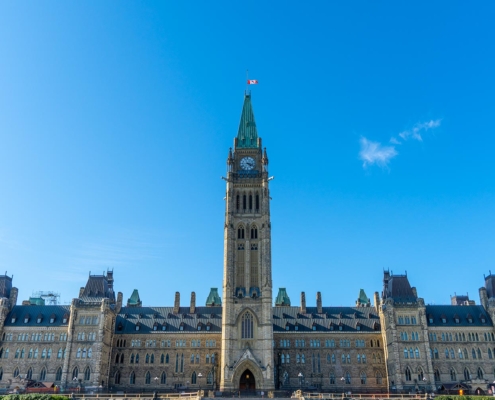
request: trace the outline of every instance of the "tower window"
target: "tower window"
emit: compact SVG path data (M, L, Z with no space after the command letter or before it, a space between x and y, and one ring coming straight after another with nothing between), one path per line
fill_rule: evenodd
M237 195L236 198L236 209L239 210L240 208L240 195Z
M244 233L244 229L242 226L238 228L238 239L244 239L245 235Z
M258 228L255 227L251 228L251 239L256 239L258 238L258 234L257 229Z
M256 207L256 210L259 210L260 206L259 208L259 194L256 194L255 200L256 204L255 203Z
M249 339L253 338L253 315L249 312L245 312L242 317L242 330L241 328L242 335L242 339Z
M252 208L253 204L253 199L251 193L249 196L249 209L252 210L253 206Z
M245 194L243 196L243 210L246 210L247 206L247 198Z

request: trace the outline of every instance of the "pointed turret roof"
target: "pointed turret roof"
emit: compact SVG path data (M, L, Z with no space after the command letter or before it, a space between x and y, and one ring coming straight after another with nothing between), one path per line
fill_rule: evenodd
M221 299L218 293L218 289L216 288L212 288L211 287L210 292L206 301L206 306L211 306L209 307L216 306L221 306Z
M291 305L289 296L288 295L286 291L286 288L279 288L279 291L275 301L275 305L278 306L289 306Z
M244 102L242 111L238 133L236 143L237 148L259 148L257 130L252 106L251 99L251 95L246 93L244 98Z
M142 303L137 289L134 289L130 298L128 299L127 304L128 307L141 307Z

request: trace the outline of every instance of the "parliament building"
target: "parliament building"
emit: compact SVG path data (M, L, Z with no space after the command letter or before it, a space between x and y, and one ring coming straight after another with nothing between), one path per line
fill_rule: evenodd
M12 277L0 275L0 388L8 389L55 385L64 390L97 388L115 391L139 391L204 390L213 392L253 390L266 392L295 389L361 393L412 392L425 391L487 393L495 377L495 275L485 276L477 304L466 296L453 296L447 305L426 305L406 276L384 271L382 290L369 299L359 288L356 304L343 307L325 306L319 291L307 302L305 293L300 294L299 305L294 305L285 289L280 287L275 297L272 286L270 197L267 153L257 132L250 94L245 94L238 133L227 157L224 234L224 268L222 292L213 287L206 301L197 299L194 292L185 299L177 291L172 306L144 307L136 289L125 302L122 292L115 292L114 271L90 276L70 305L47 305L42 298L31 298L18 303L18 289L14 287Z

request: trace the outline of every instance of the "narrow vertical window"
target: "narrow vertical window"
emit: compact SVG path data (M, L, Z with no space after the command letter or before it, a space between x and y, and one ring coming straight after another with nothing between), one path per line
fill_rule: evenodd
M249 196L249 210L252 210L253 208L253 198L251 193Z
M240 208L240 196L241 195L237 194L236 199L236 208L238 212Z
M253 317L251 313L249 312L245 312L242 317L242 330L241 328L242 335L242 339L248 339L253 338Z
M260 208L259 199L259 194L256 194L255 203L256 209L258 212Z
M243 210L246 210L247 206L247 198L245 194L243 194Z

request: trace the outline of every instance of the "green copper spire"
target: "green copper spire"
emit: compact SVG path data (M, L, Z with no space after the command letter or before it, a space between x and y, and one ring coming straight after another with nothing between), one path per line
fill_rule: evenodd
M362 306L369 306L370 304L370 300L366 295L364 289L360 289L359 296L356 302L356 305L357 307Z
M236 140L236 148L257 148L259 147L257 130L251 101L251 94L245 94L243 107L240 122L238 133Z
M127 304L128 307L141 307L142 303L140 299L139 294L137 289L134 289L132 294L130 298L128 299Z
M206 301L206 306L221 306L221 299L218 293L218 289L216 288L211 288L209 295Z
M291 305L289 296L288 295L286 291L286 288L279 288L279 291L275 301L275 305L279 307L280 306L289 306Z

